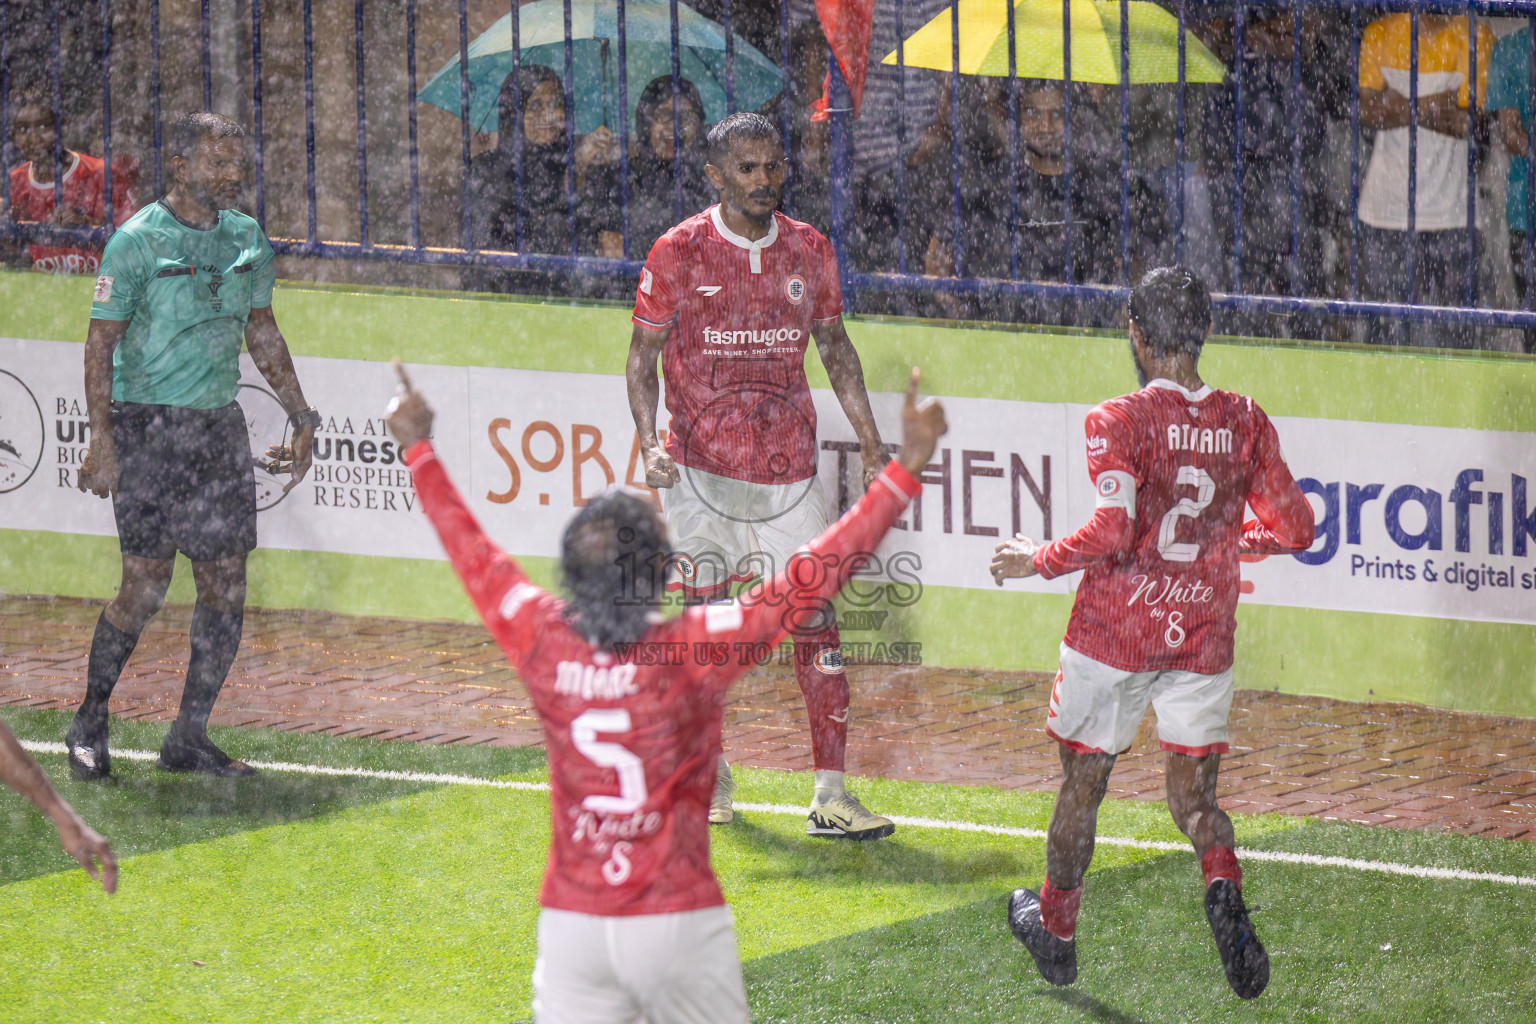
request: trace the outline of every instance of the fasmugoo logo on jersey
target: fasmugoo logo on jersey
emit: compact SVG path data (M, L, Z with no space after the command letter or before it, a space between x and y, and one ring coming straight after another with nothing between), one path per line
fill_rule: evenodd
M785 287L786 296L791 303L798 305L804 298L806 286L804 279L798 275L793 275L786 280Z
M797 328L780 327L776 329L722 331L707 327L703 333L703 344L708 345L768 345L776 343L797 342L802 338L803 332Z
M31 480L41 462L46 438L44 418L39 404L29 387L14 373L0 369L0 495L16 490Z

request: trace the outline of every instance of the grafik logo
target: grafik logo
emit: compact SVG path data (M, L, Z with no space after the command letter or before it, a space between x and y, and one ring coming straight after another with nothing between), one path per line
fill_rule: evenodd
M29 387L13 373L0 368L0 495L17 490L31 479L41 462L45 441L45 426L41 408Z

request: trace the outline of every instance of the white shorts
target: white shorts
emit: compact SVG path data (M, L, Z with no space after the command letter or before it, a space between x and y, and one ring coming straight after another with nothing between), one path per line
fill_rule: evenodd
M1214 676L1179 670L1129 672L1101 663L1063 644L1060 649L1060 668L1052 689L1046 730L1055 740L1080 753L1122 753L1131 746L1149 702L1155 711L1162 750L1198 757L1228 751L1227 722L1233 694L1233 674L1231 668Z
M660 492L677 559L674 581L689 589L706 590L733 582L744 582L756 576L770 578L786 565L792 553L824 532L830 523L826 496L818 477L781 485L746 482L679 465L680 481Z
M740 1024L749 1018L732 914L726 905L686 912L617 917L542 909L537 926L538 954L532 977L534 1024Z

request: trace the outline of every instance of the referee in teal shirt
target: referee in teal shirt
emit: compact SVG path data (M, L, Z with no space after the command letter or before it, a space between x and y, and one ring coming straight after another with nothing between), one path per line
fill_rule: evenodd
M275 276L271 246L257 222L232 208L241 193L245 157L242 125L215 113L186 114L173 125L166 148L172 187L118 228L105 247L95 291L84 361L91 444L80 471L79 488L112 499L122 555L122 583L97 622L90 653L86 696L65 737L74 777L98 780L109 775L108 700L146 622L162 607L178 550L191 560L197 593L191 629L191 656L178 716L162 743L158 767L232 777L254 774L254 769L222 752L207 736L208 718L237 651L242 633L247 554L256 547L256 508L253 467L244 415L237 403L242 338L258 370L275 391L294 427L291 445L269 448L270 472L290 474L289 490L307 474L318 413L305 400L271 306Z

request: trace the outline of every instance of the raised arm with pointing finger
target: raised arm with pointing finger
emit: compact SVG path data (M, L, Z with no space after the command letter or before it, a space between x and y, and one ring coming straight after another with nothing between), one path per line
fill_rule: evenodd
M785 633L827 605L920 489L917 479L945 428L942 406L915 399L919 375L914 369L903 415L904 446L855 506L796 554L805 564L793 564L741 599L693 606L669 622L654 613L663 578L643 581L644 567L668 565L667 526L649 500L633 492L609 489L578 511L564 532L560 565L566 600L535 586L513 559L486 537L439 462L430 442L432 411L401 370L401 392L391 406L387 422L405 453L421 503L487 628L524 680L542 724L550 768L551 844L542 890L535 996L541 1019L576 1019L592 1005L643 1007L651 1020L746 1021L747 1007L730 915L710 866L708 818L721 742L725 690Z

